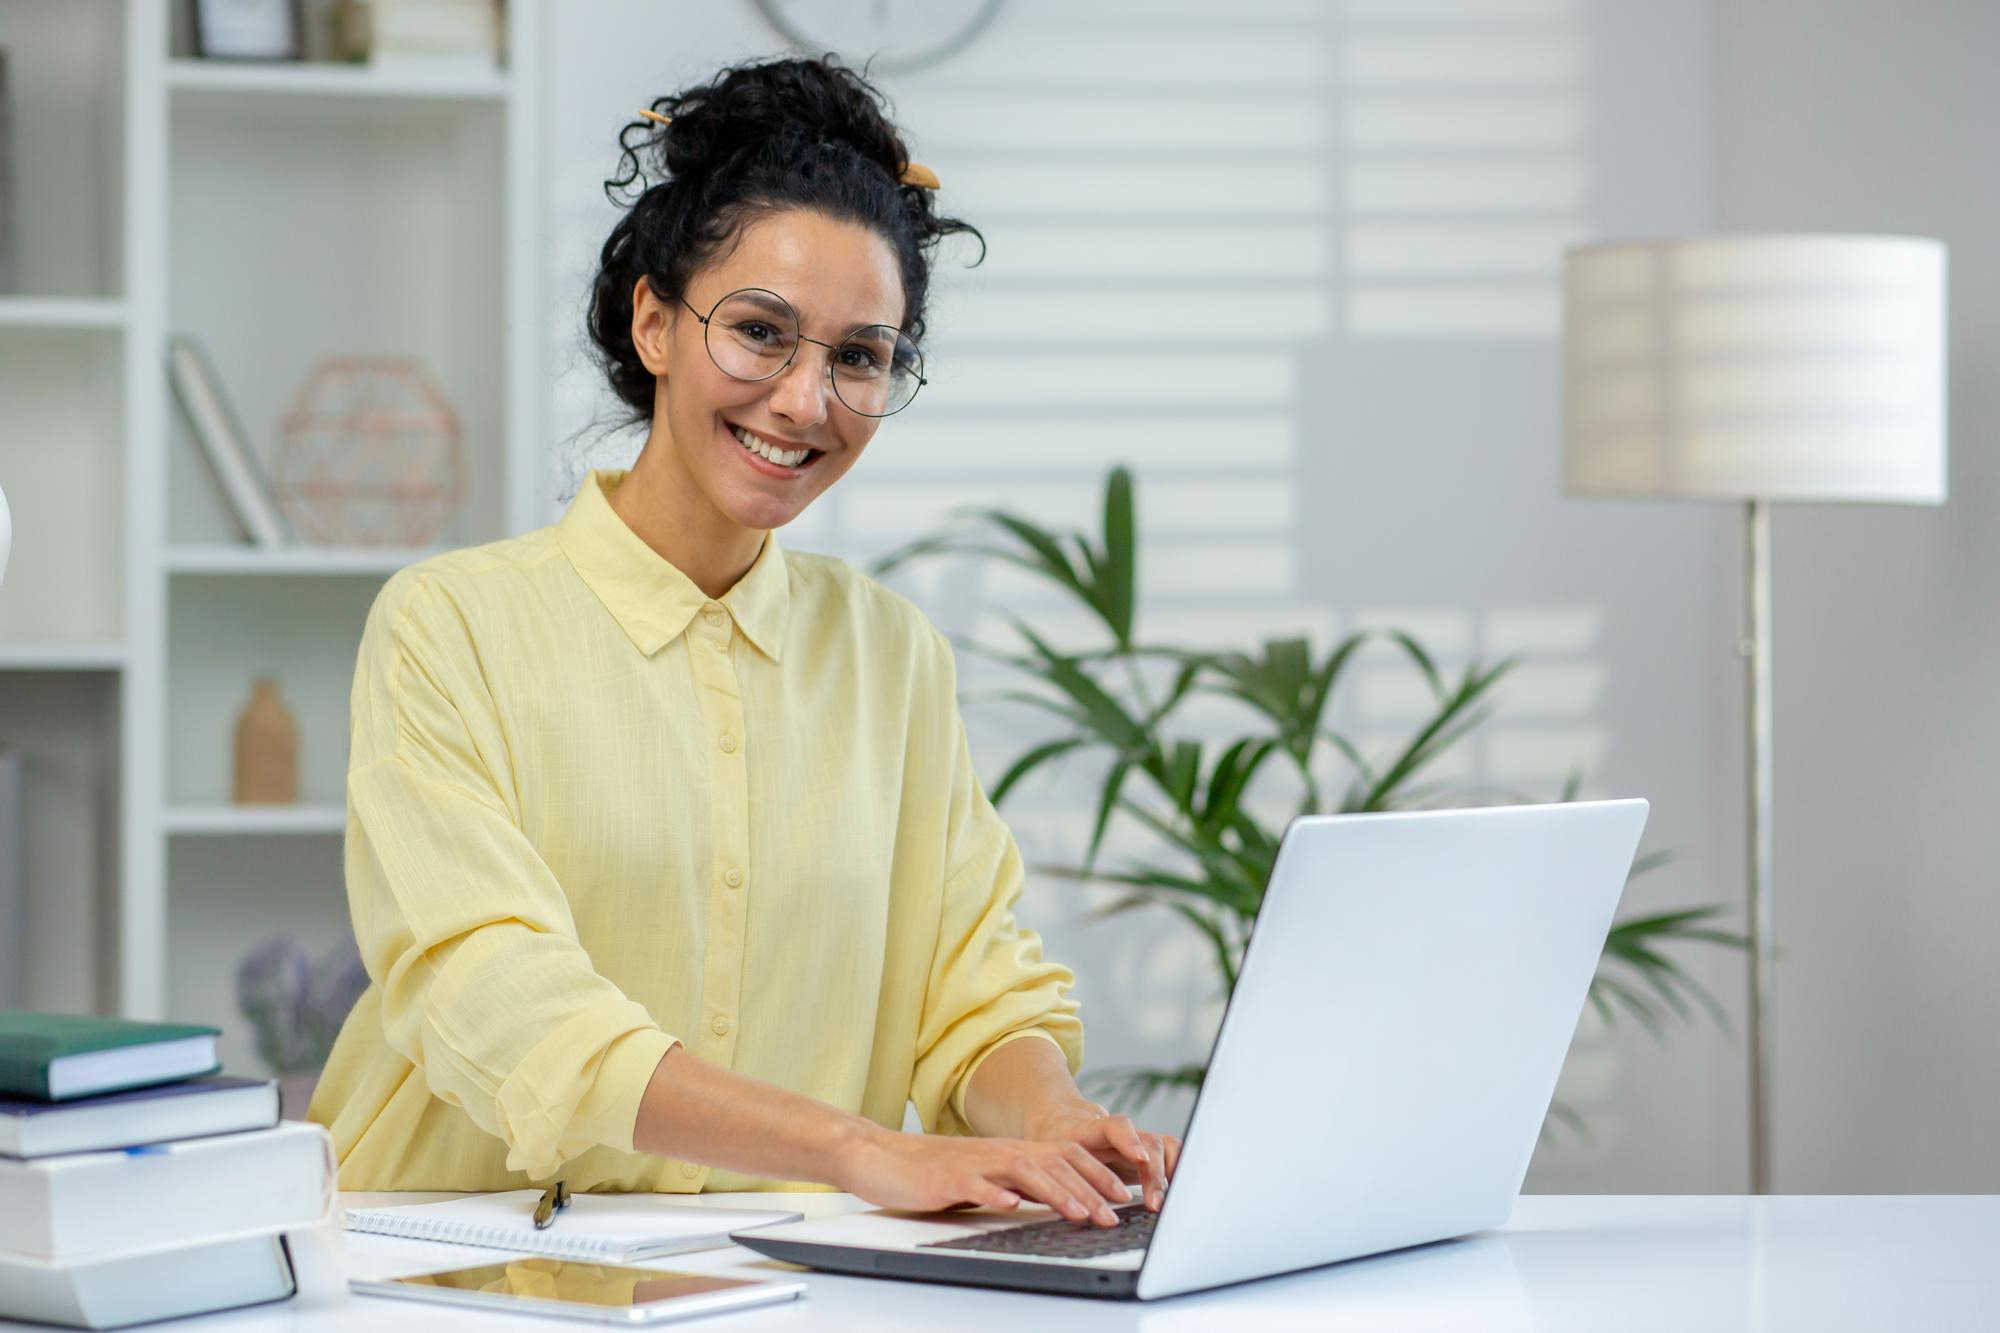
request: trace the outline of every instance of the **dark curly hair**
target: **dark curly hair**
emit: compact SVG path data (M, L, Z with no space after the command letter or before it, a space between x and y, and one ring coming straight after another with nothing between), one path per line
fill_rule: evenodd
M629 207L601 248L587 315L588 331L612 390L632 411L627 424L651 418L656 380L640 359L631 338L634 287L642 273L663 302L681 299L692 276L733 244L745 223L795 207L861 225L884 237L897 257L906 301L902 329L921 341L932 253L943 236L965 231L985 243L976 227L934 212L933 191L898 181L910 158L901 135L881 108L886 99L862 76L830 54L816 59L787 58L741 64L723 70L708 83L654 101L653 110L673 117L670 127L639 117L621 130L619 174L604 183L612 202Z

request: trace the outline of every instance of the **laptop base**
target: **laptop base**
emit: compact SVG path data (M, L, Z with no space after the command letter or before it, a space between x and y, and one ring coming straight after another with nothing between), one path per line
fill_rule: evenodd
M877 1249L766 1238L747 1231L734 1237L738 1243L769 1257L828 1272L1113 1299L1135 1299L1138 1271L985 1259L943 1252L933 1254L891 1249Z

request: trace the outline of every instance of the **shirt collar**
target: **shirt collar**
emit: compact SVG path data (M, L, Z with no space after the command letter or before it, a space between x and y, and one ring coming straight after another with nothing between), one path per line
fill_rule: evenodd
M578 573L642 653L650 657L683 632L710 600L690 578L633 532L611 506L609 497L628 474L627 470L591 470L557 526L558 541ZM768 531L758 556L746 573L719 600L751 643L774 662L779 660L789 613L789 576L775 531Z

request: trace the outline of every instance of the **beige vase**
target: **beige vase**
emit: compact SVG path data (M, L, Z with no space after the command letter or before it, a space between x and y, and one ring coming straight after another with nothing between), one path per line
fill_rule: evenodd
M253 683L252 696L236 720L233 800L239 804L294 804L298 797L299 744L296 721L278 694L276 681L262 678Z

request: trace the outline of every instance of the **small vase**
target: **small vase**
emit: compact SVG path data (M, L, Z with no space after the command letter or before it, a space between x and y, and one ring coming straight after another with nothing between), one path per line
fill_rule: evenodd
M276 682L267 678L254 681L252 696L236 720L233 800L239 804L294 804L298 796L298 735L296 722L277 692Z

